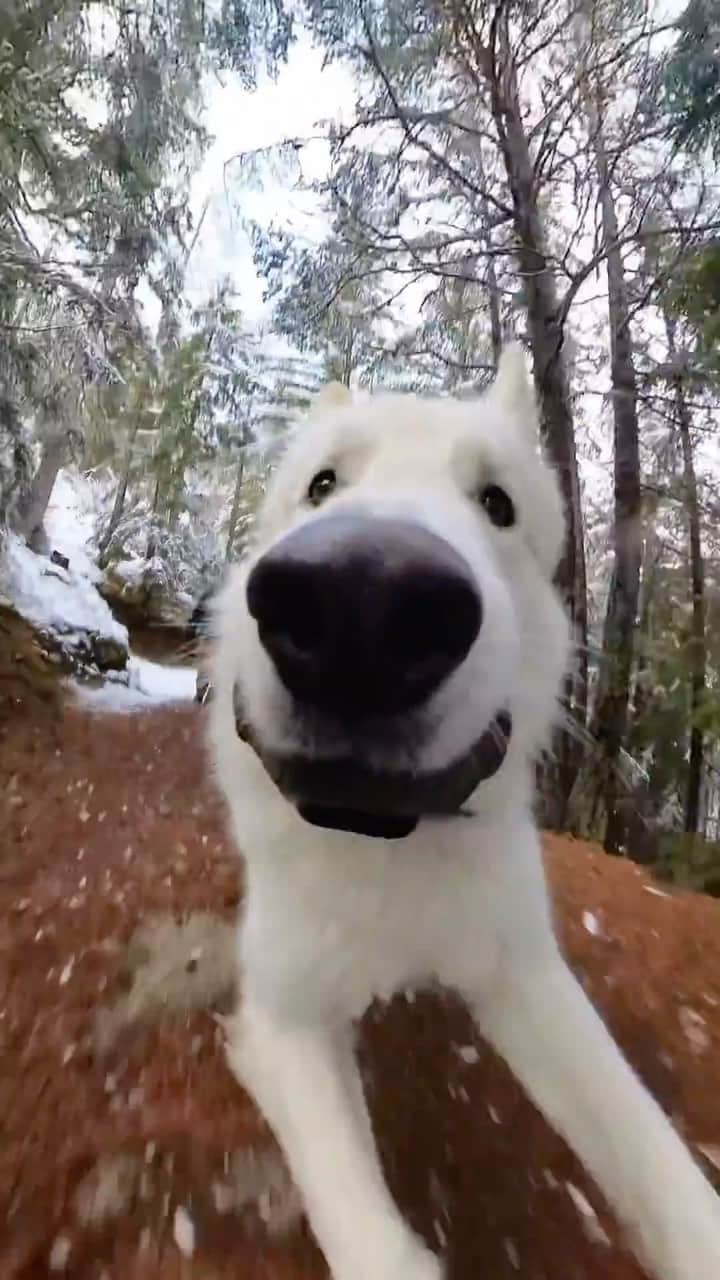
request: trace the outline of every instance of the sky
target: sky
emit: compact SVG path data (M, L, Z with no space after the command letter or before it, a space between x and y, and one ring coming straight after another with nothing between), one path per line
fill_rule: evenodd
M253 267L251 247L243 225L243 216L267 225L278 217L302 233L311 234L314 224L320 238L323 224L308 207L308 197L292 190L291 178L264 181L262 190L251 191L239 181L239 164L233 160L241 153L271 147L289 138L312 139L323 120L348 118L352 113L354 94L351 72L337 64L323 65L324 52L303 32L295 40L275 79L261 72L255 90L244 89L239 76L232 71L208 74L204 88L205 109L201 120L212 141L192 183L190 197L194 226L202 225L188 266L185 294L194 305L206 301L214 286L229 275L239 292L239 301L250 328L260 327L268 315L262 301L262 286ZM96 56L111 47L117 31L111 14L101 7L90 10L87 19ZM324 177L329 165L329 148L320 136L303 149L302 171L305 181ZM83 89L69 90L69 100L81 108L89 123L98 124L107 110L104 102ZM155 329L160 317L160 302L144 282L137 291L148 324Z
M193 183L191 194L192 209L196 226L207 207L189 266L186 291L193 303L205 300L213 284L229 275L238 289L238 303L251 327L260 326L269 318L262 300L262 286L255 273L249 241L243 225L243 218L255 219L267 226L276 219L307 235L320 234L324 223L305 195L293 188L292 177L266 179L263 190L249 191L240 182L237 154L271 146L291 137L311 138L321 120L345 118L352 112L353 84L349 71L336 64L323 65L323 53L305 36L292 47L287 63L281 69L275 81L265 78L255 91L244 90L236 75L215 76L208 82L205 126L214 140ZM302 159L304 179L322 178L328 169L328 145L320 138L304 148Z

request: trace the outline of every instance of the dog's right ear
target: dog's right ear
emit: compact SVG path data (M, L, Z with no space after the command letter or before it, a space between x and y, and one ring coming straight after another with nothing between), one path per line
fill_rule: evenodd
M350 404L352 400L352 394L348 387L337 381L333 381L321 388L314 398L311 404L311 412L317 410L323 411L330 408L344 406Z
M539 424L535 391L529 375L524 350L519 342L511 342L505 346L500 356L496 377L490 389L492 395L496 403L522 423L533 441L537 440L539 433Z

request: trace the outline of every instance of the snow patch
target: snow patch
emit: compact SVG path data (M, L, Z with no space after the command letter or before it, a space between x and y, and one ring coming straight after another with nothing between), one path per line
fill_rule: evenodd
M186 1258L190 1258L194 1255L195 1243L195 1229L193 1221L187 1211L182 1206L178 1206L175 1211L173 1227L173 1235L178 1248L182 1255Z
M142 1165L138 1157L122 1153L101 1156L95 1165L81 1181L74 1195L75 1210L78 1218L84 1226L98 1228L119 1217L129 1209L141 1177Z
M593 1243L609 1246L611 1242L597 1216L596 1212L583 1192L576 1185L566 1181L566 1189L582 1221L586 1236Z
M710 1038L706 1029L705 1019L695 1010L687 1006L681 1006L678 1012L679 1021L692 1051L695 1055L702 1055L710 1045Z
M250 1207L254 1207L270 1239L278 1239L284 1237L297 1227L302 1213L300 1198L280 1157L275 1151L244 1148L234 1153L225 1152L223 1179L213 1183L212 1192L216 1211L220 1214L238 1213Z
M92 710L123 712L145 709L152 706L183 701L191 701L195 696L197 673L194 668L166 666L131 654L127 668L127 681L107 679L102 686L96 687L75 683L74 688L79 701Z
M503 1242L505 1252L511 1265L516 1271L520 1271L520 1259L518 1249L514 1241L510 1238L505 1238Z
M478 1049L472 1045L464 1045L462 1046L454 1045L455 1051L462 1062L468 1065L473 1065L479 1062L480 1056Z
M441 1250L445 1250L447 1246L447 1236L444 1228L439 1219L435 1218L433 1220L433 1228L436 1240Z
M48 1263L49 1271L60 1272L66 1270L71 1251L71 1241L65 1236L58 1236L54 1241L51 1248Z
M94 479L66 469L60 469L56 479L44 521L44 525L51 551L56 550L69 558L72 572L94 583L98 582L102 575L96 564L95 538L102 496L101 487Z
M595 937L602 937L602 929L597 917L591 912L586 910L582 914L582 922L584 927L588 933Z
M112 570L113 575L127 587L133 587L141 583L154 563L154 561L149 563L144 557L138 556L113 563Z

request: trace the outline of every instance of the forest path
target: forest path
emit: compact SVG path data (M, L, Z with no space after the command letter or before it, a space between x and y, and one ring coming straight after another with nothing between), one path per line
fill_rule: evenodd
M225 1066L217 1014L232 1003L232 923L241 897L241 867L227 840L217 798L204 773L202 710L187 705L127 714L68 709L61 725L29 712L0 730L0 793L4 815L0 849L0 1272L4 1280L38 1280L59 1275L81 1280L309 1280L325 1274L274 1146L260 1118ZM592 1185L451 1000L425 996L370 1011L363 1030L362 1049L372 1110L391 1186L402 1207L433 1248L446 1250L452 1280L640 1280L642 1272L617 1245L618 1234ZM664 891L641 869L572 840L546 837L546 859L562 938L570 961L642 1076L717 1178L720 1164L720 902Z

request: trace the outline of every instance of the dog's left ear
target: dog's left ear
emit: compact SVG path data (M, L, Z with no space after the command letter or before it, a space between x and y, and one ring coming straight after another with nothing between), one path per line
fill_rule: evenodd
M535 391L529 375L524 349L519 342L512 342L505 346L500 356L496 377L491 390L496 403L525 427L529 436L536 442L538 437L539 424Z

